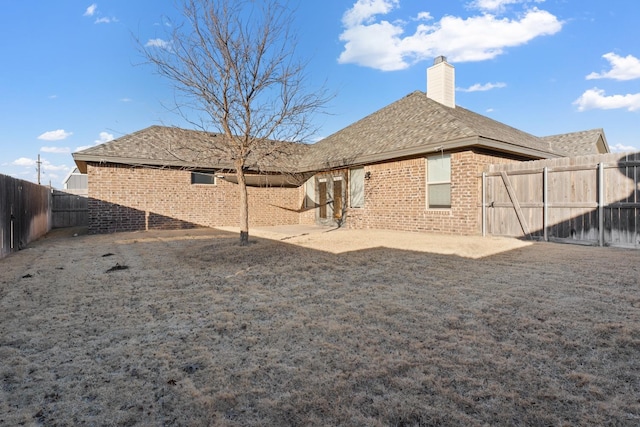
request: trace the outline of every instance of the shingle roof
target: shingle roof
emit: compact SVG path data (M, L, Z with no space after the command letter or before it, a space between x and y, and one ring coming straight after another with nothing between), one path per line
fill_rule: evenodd
M603 145L608 152L608 146L604 137L604 133L603 129L593 129L591 130L549 136L542 138L545 142L549 144L552 149L561 151L573 156L595 154L599 154L599 145Z
M463 142L467 145L481 145L482 140L504 143L504 149L516 152L527 150L537 151L540 157L552 157L565 154L550 149L549 145L537 137L460 107L450 108L428 98L424 92L416 91L360 120L315 144L304 159L304 167L329 167L382 157L392 158L398 154L421 150L427 152L448 142Z
M603 131L599 129L540 138L460 107L450 108L428 98L424 92L416 91L312 145L270 141L268 155L253 153L248 162L250 169L264 171L307 172L423 154L443 149L479 146L532 158L544 158L597 153L599 149L608 150ZM107 143L75 153L74 158L81 170L86 161L198 168L229 169L233 168L224 154L223 135L172 127L152 126Z
M214 133L155 125L127 135L112 141L74 153L74 160L82 162L91 161L129 164L134 165L150 165L210 169L232 169L223 135ZM251 169L263 171L276 170L292 170L300 161L308 146L301 144L284 142L268 141L261 152L253 151L248 158L247 165Z

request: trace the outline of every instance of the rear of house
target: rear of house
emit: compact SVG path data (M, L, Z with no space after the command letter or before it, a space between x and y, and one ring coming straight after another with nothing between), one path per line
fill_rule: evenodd
M416 91L313 145L297 144L286 168L274 165L268 173L264 169L249 171L250 226L302 224L322 224L364 229L371 228L463 234L481 233L481 172L487 165L609 152L602 129L542 138L531 135L455 105L455 79L453 67L442 57L427 72L427 92ZM197 144L216 135L181 129L153 126L114 141L73 154L79 169L88 173L90 231L95 232L127 231L160 228L208 227L237 225L239 214L238 192L227 165L220 159L203 162L196 158L186 161L168 150L179 142Z

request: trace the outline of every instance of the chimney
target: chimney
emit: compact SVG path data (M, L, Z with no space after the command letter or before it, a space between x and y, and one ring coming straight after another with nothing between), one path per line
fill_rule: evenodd
M447 62L445 56L439 56L435 58L433 66L427 69L427 97L436 101L448 107L455 108L455 74L454 67Z

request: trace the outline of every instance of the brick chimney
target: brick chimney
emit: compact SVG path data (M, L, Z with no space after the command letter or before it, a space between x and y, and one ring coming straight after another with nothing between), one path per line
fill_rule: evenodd
M435 58L433 66L427 69L427 97L436 101L448 107L455 108L455 74L454 67L447 62L445 56L439 56Z

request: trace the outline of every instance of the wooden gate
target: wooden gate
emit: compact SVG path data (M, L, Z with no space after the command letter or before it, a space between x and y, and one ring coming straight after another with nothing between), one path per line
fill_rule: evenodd
M608 154L488 166L482 176L482 214L483 234L514 236L551 241L640 248L640 153L627 154Z
M85 196L62 191L54 190L53 194L52 209L52 224L53 228L59 228L81 226L88 226L88 198Z

